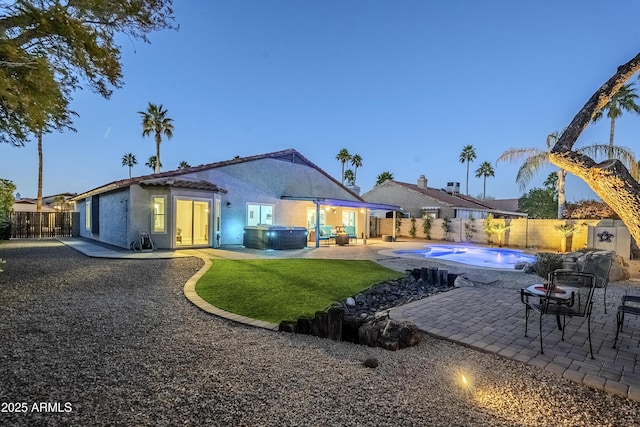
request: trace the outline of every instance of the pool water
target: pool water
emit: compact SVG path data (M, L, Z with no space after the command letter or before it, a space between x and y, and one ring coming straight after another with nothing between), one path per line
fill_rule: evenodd
M425 245L425 249L409 250L399 250L393 251L394 254L402 256L419 257L430 258L460 263L479 267L505 269L514 269L516 263L525 262L527 263L535 261L535 256L523 253L522 251L511 249L482 247L470 245Z

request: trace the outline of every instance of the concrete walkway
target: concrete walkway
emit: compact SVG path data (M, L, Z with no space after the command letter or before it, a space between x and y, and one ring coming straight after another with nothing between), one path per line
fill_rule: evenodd
M391 310L390 318L411 321L427 334L543 369L575 382L640 402L640 316L627 316L624 329L618 341L618 349L612 349L616 326L616 309L622 295L627 292L640 295L640 288L637 284L617 283L610 284L607 293L608 314L604 314L602 289L597 290L592 318L592 340L595 359L590 359L585 318L568 319L563 342L553 315L543 321L544 354L540 354L538 314L531 313L528 337L524 337L524 307L520 301L519 289L521 285L502 280L499 285L481 285L457 289L429 297ZM287 251L261 251L241 248L217 249L208 248L173 251L133 252L99 245L84 239L67 239L59 241L89 256L108 258L151 259L195 256L203 259L206 265L185 284L185 296L196 305L206 311L231 320L273 330L277 329L277 325L254 320L218 309L200 298L195 292L195 283L210 266L211 258L302 258L369 259L399 270L424 265L426 261L390 256L389 248L404 249L415 244L391 243L372 240L366 245L335 246Z

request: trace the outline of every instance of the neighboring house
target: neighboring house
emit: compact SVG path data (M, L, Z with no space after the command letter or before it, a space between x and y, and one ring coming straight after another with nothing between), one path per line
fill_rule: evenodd
M319 245L319 235L314 231L324 225L331 226L346 225L355 228L358 237L367 236L368 217L371 209L389 210L399 207L368 203L340 183L295 150L290 149L281 151L116 181L78 195L72 199L80 213L80 236L122 247L129 247L142 231L149 232L157 248L172 249L201 246L242 245L245 226L276 226L303 227L309 229L309 239Z
M13 212L36 212L37 201L33 199L21 199L15 201L13 205ZM54 208L43 204L41 212L57 212Z
M510 212L518 212L519 202L517 198L513 198L511 199L500 199L484 200L483 203L488 205L492 207L495 211Z
M73 210L73 205L69 200L77 194L73 193L62 193L57 195L45 196L42 199L42 207L41 212L67 212ZM36 212L37 199L31 198L21 198L17 193L16 199L13 205L13 211L18 212Z
M373 203L382 203L400 206L405 214L418 218L428 215L432 218L447 218L451 219L458 218L466 219L472 217L477 219L484 218L491 212L496 218L513 218L527 216L525 214L509 210L505 210L494 207L493 203L498 201L481 201L468 196L462 195L458 192L428 187L428 182L423 174L418 179L416 185L392 180L387 180L377 185L371 190L362 195L363 200Z

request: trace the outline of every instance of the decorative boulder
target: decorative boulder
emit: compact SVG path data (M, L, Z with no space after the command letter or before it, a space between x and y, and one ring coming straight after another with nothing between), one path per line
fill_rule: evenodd
M474 287L475 285L473 282L462 276L457 276L454 282L454 287L458 288L463 287Z
M630 279L630 274L629 269L627 264L622 256L616 255L614 258L611 269L609 278L610 282L622 281Z
M406 321L396 321L391 319L380 323L378 325L383 327L380 334L379 341L379 346L385 349L393 351L417 345L419 341L418 332L418 328L413 323Z

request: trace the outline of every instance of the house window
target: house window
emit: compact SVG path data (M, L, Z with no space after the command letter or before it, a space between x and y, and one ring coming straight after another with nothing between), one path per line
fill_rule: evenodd
M86 230L90 230L91 228L91 200L89 199L85 199L85 226Z
M316 223L316 208L308 208L307 211L307 215L308 229L311 230L315 229ZM320 218L319 225L326 225L326 217L324 209L319 211L320 215Z
M166 196L152 196L153 204L153 233L166 233Z
M247 206L247 226L266 225L273 225L273 205L249 204Z
M342 225L347 226L356 226L355 222L356 214L354 211L343 211L342 214Z
M422 207L422 218L426 218L437 219L439 215L439 207Z

